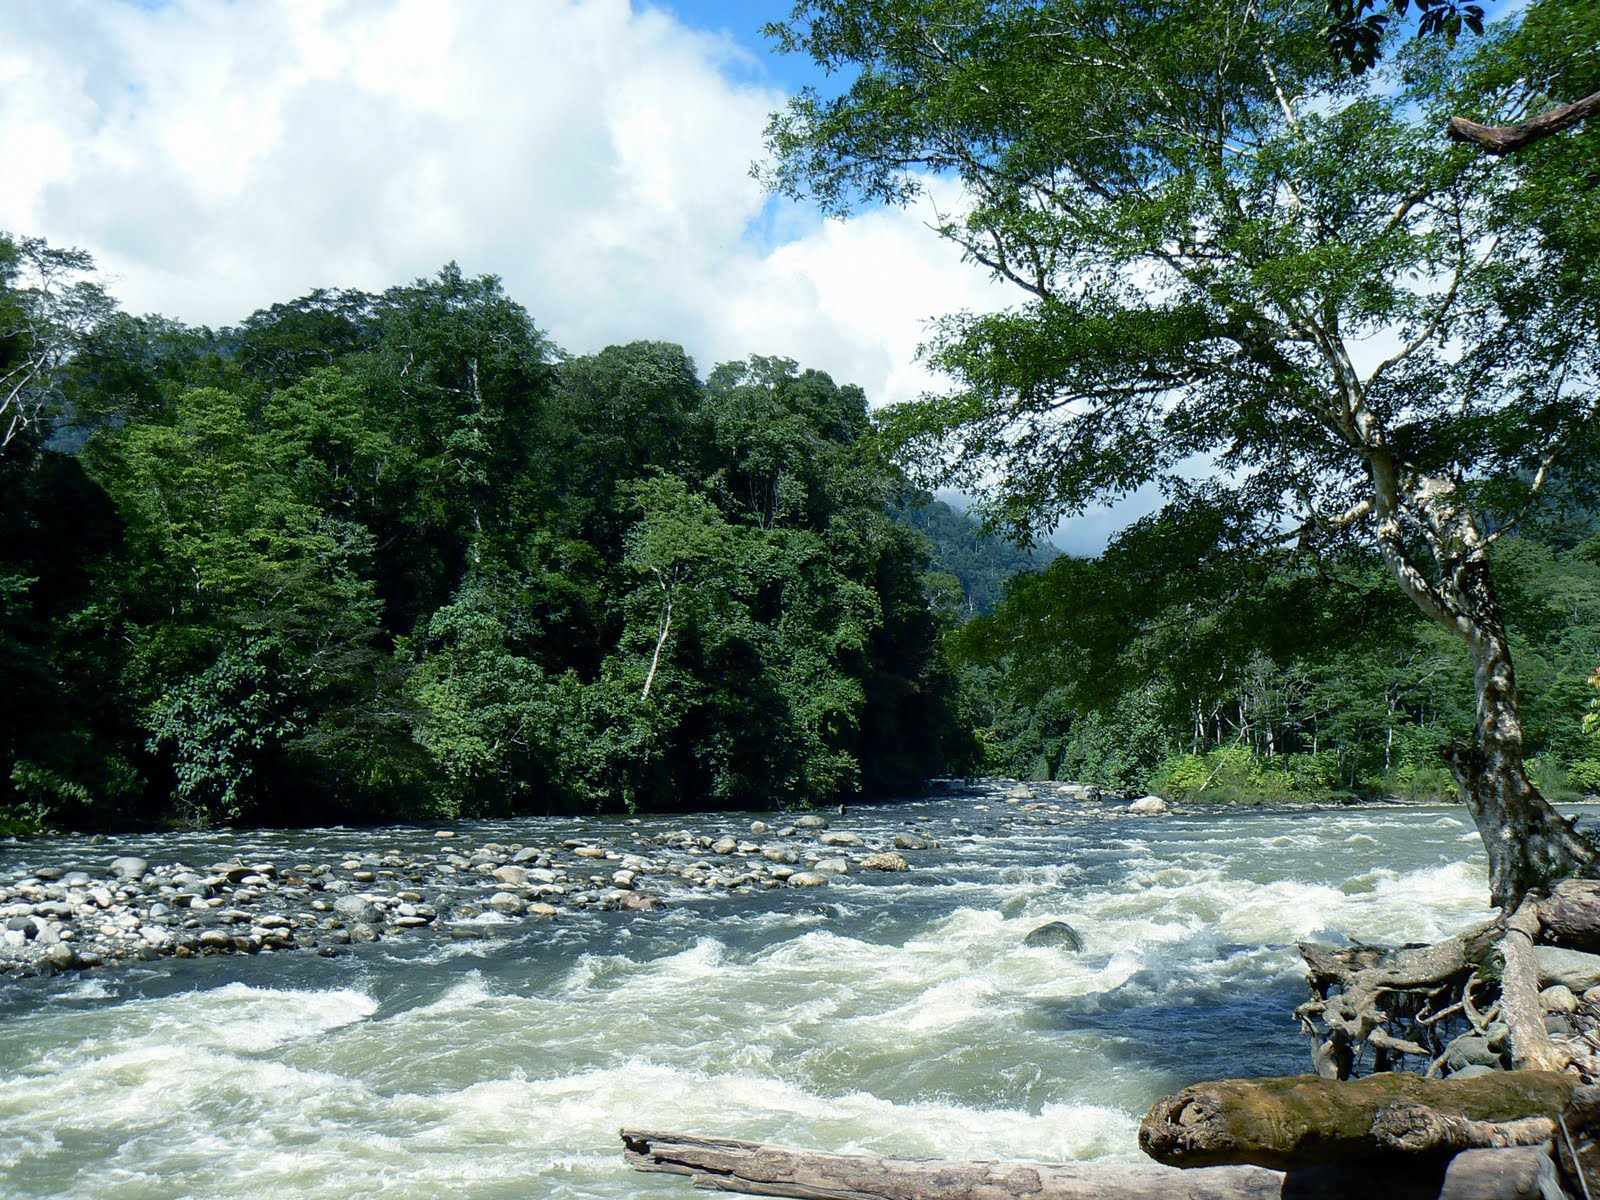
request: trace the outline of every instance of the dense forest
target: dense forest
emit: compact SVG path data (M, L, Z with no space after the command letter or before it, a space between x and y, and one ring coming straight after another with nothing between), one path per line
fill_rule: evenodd
M1134 524L1097 559L1058 558L1043 574L1016 577L999 609L952 634L981 726L989 770L1015 775L1078 779L1214 801L1327 800L1380 796L1443 800L1456 797L1442 749L1471 730L1474 717L1471 665L1448 636L1397 592L1377 556L1354 553L1291 569L1219 558L1201 567L1180 564L1195 543L1215 535L1192 512L1186 521L1161 513ZM1600 789L1600 743L1592 730L1600 647L1600 520L1552 518L1496 544L1494 565L1517 657L1533 774L1547 794L1567 797Z
M5 823L15 830L164 820L290 822L593 809L683 809L823 803L917 787L928 775L969 766L972 738L941 648L942 618L927 596L927 543L890 513L907 499L904 482L871 451L865 395L780 358L721 364L703 379L679 346L643 342L574 358L559 352L492 278L469 278L456 268L380 294L323 290L216 331L117 312L82 255L16 237L0 243L0 369L5 372L11 435L0 458L0 694Z
M1377 558L1354 551L1289 569L1259 560L1192 564L1216 514L1176 509L1140 519L1095 559L1063 556L1046 542L1017 547L911 485L884 455L863 392L774 357L718 365L703 380L680 346L640 342L574 358L554 347L492 277L468 278L456 268L380 294L323 290L215 331L117 311L84 256L29 239L0 240L0 347L9 422L0 467L4 827L13 830L148 823L293 822L531 812L823 804L913 790L940 773L1069 778L1210 801L1452 796L1440 750L1473 722L1470 665L1390 585ZM1515 638L1538 782L1557 796L1600 788L1600 746L1586 724L1600 652L1600 522L1570 518L1530 524L1496 546L1496 569Z

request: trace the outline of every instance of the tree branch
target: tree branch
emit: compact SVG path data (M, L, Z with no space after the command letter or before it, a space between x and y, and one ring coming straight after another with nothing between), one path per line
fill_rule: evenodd
M1505 155L1579 124L1600 112L1600 91L1571 103L1563 105L1523 122L1504 126L1490 126L1478 123L1461 116L1451 117L1447 127L1447 135L1454 140L1478 145L1491 155Z

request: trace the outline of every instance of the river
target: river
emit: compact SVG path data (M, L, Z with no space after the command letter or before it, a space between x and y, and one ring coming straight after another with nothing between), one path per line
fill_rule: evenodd
M1136 1122L1155 1097L1201 1078L1309 1070L1308 1047L1289 1014L1305 995L1297 939L1432 940L1488 915L1480 842L1463 810L1395 807L1111 820L1090 808L1046 818L996 796L985 801L934 799L855 809L834 824L878 839L910 826L942 844L915 854L911 873L849 875L819 889L670 896L665 910L509 923L490 941L454 941L440 928L328 958L302 953L155 960L96 972L0 983L0 1196L119 1200L394 1197L403 1200L639 1200L697 1195L684 1180L631 1174L621 1164L618 1126L646 1126L870 1153L1028 1159L1137 1159ZM198 862L236 853L280 859L431 843L430 829L392 828L0 843L0 870L104 863L117 852ZM759 813L688 817L460 823L462 838L534 841L581 832L622 842L677 828L740 834ZM1058 917L1082 934L1082 953L1022 945L1030 929Z

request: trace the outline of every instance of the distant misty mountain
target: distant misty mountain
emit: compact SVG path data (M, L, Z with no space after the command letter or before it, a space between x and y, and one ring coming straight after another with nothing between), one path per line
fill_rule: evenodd
M1020 572L1039 571L1063 553L1053 544L1038 541L1029 549L985 531L979 520L943 501L923 496L913 498L895 512L897 518L923 534L932 545L933 570L952 574L960 581L965 595L967 616L988 615L1003 597L1006 581Z

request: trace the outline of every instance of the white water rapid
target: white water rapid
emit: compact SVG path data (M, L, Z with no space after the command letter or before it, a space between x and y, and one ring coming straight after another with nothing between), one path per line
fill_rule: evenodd
M1403 941L1439 938L1485 915L1486 884L1477 836L1462 810L1393 808L1115 820L1072 809L1048 823L997 796L984 802L936 800L854 810L834 824L875 839L911 825L942 847L912 854L909 874L851 874L819 889L670 897L665 910L507 923L497 939L454 942L444 929L368 946L331 960L302 952L160 961L0 986L0 1197L92 1199L642 1200L697 1195L683 1180L630 1174L620 1162L619 1125L656 1127L833 1149L958 1157L1136 1159L1136 1123L1154 1097L1202 1077L1309 1070L1309 1053L1289 1014L1304 994L1297 939ZM428 830L249 834L251 854L296 854L429 838ZM128 848L156 862L196 850L182 839L152 837L96 846L67 838L47 848L60 861L98 862ZM748 828L747 813L581 826L618 841L688 825L713 836ZM1082 953L1023 946L1025 934L1048 919L1069 920L1084 940ZM532 839L573 823L500 822L474 834ZM33 843L0 848L0 868L44 852Z

